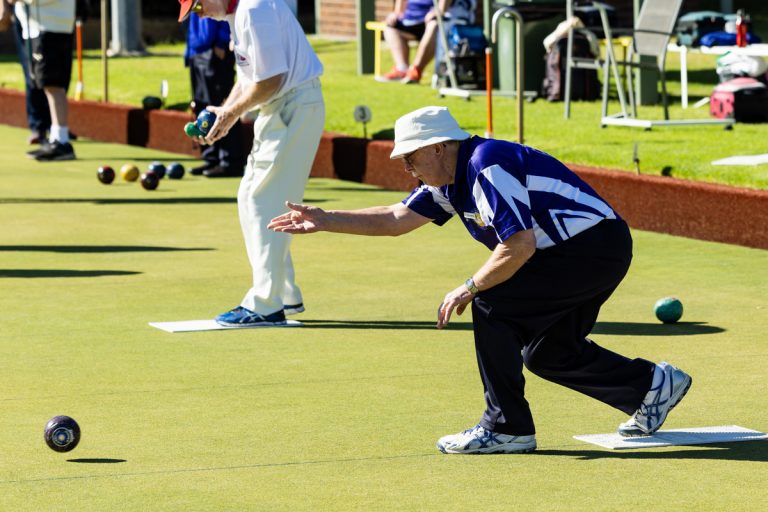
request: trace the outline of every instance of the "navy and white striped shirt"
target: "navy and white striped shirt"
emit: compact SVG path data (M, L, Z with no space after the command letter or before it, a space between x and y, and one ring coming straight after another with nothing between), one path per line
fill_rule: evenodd
M534 230L537 250L556 245L595 225L604 219L615 219L619 216L594 190L558 160L538 150L511 142L480 138L475 136L463 142L460 147L454 184L438 187L423 185L413 191L402 203L441 226L456 213L473 237L492 250L515 233L529 229Z

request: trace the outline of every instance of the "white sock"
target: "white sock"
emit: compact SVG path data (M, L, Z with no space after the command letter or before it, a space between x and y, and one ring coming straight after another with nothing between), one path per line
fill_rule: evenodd
M69 143L69 135L68 126L51 125L49 137L50 142L58 141L63 144Z
M406 72L409 68L409 66L408 65L405 65L401 66L397 66L397 69L402 72Z

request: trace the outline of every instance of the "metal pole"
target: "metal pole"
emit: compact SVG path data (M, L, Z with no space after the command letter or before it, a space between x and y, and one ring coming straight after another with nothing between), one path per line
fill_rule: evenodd
M524 71L523 62L523 21L522 17L518 11L509 7L503 7L494 13L491 25L491 39L492 43L496 44L496 37L498 21L502 16L510 16L515 19L516 27L516 93L517 115L517 139L520 144L524 144L523 105L524 96L523 87Z
M493 127L492 104L492 47L488 46L485 50L486 64L486 99L487 121L487 127L485 135L486 138L493 138Z
M78 17L75 22L76 36L76 49L78 72L78 80L76 85L75 100L79 101L83 99L84 93L83 70L82 66L83 62L82 43L82 20Z
M573 0L568 0L566 6L566 19L569 24L566 52L566 70L564 94L564 104L565 102L564 115L565 119L569 119L571 112L571 88L572 76L573 54L573 27L570 21L573 16Z
M436 15L436 19L438 27L438 33L439 37L438 44L442 44L443 48L442 54L445 61L451 88L458 88L458 82L456 78L455 70L453 62L451 58L447 37L443 20L443 14L445 13L440 12L438 0L433 0L433 4Z
M107 0L101 0L101 35L102 67L103 89L103 102L108 102L108 67L107 44Z
M519 145L524 143L523 110L524 106L523 81L524 77L523 70L523 20L521 15L517 11L513 11L512 14L517 23L516 36L516 74L517 96L516 100L517 106L517 131Z

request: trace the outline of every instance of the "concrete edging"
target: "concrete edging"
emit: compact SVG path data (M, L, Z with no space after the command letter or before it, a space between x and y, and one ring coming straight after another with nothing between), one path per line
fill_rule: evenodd
M768 249L768 191L734 187L656 176L638 175L628 172L570 164L568 165L608 201L633 228L699 239ZM70 128L79 134L99 141L130 144L199 157L199 151L183 133L183 125L191 119L190 113L174 111L146 111L131 106L84 101L70 101ZM392 141L371 141L325 131L322 137L310 176L349 180L407 192L419 183L404 171L401 163L388 159L393 146ZM25 98L21 91L0 89L0 120L11 126L26 127ZM245 123L246 146L250 147L253 125Z

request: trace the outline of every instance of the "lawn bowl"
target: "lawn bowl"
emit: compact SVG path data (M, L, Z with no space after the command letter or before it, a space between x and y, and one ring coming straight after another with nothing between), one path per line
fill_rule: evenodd
M159 179L158 175L151 171L142 174L141 179L141 184L144 189L149 191L157 189L159 183Z
M97 177L100 182L107 185L112 183L115 178L115 171L109 166L100 166L97 171Z
M139 177L139 168L132 164L126 164L121 167L120 173L123 180L127 181L132 182L136 181Z
M81 435L80 427L74 419L68 416L60 415L62 416L56 416L50 419L45 426L44 433L44 438L47 445L53 450L59 452L67 452L72 450L78 445Z
M204 110L197 116L196 126L198 130L202 135L206 137L209 131L214 124L216 120L216 115L212 112L208 110Z
M166 174L169 179L182 179L185 173L185 169L180 163L176 162L171 162L168 166L166 170Z
M658 300L655 304L654 311L657 318L664 323L675 323L682 317L683 311L683 306L680 300L674 297L666 297Z
M166 173L166 168L161 162L157 161L153 161L148 167L148 171L156 174L159 179L163 179Z

